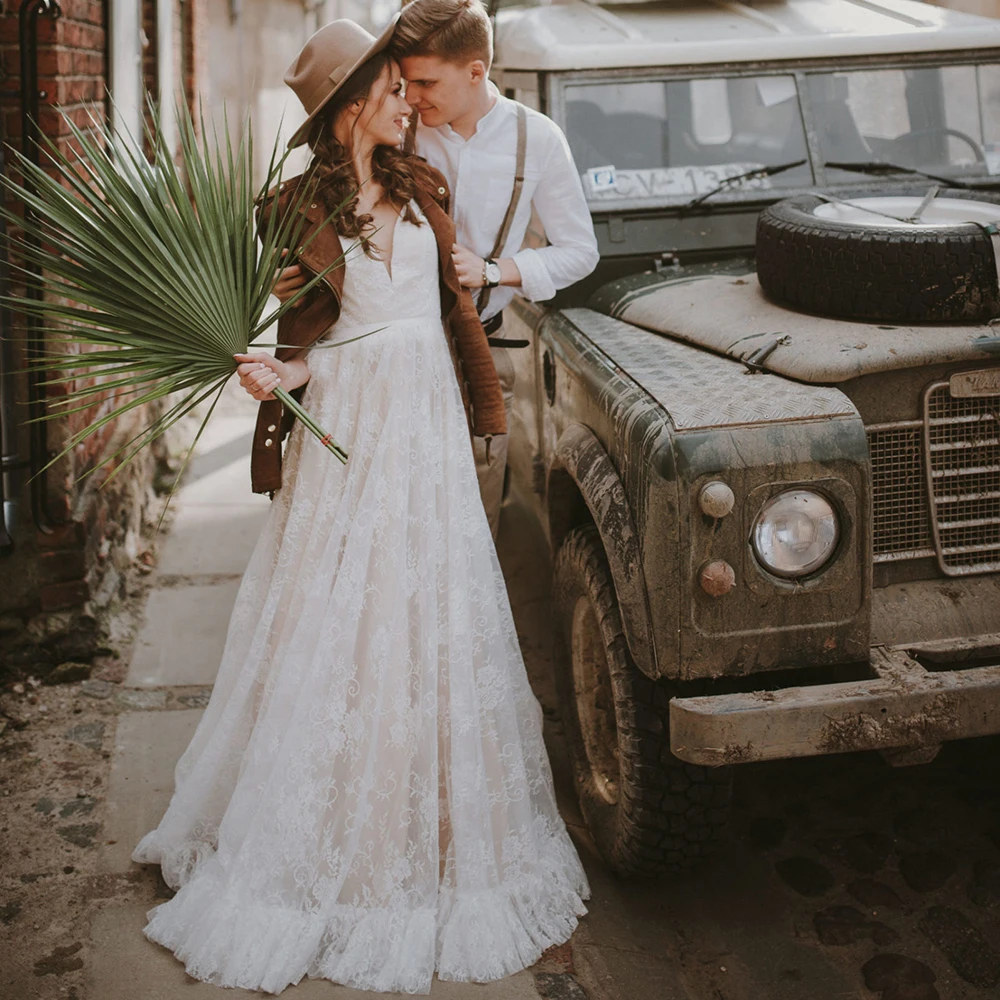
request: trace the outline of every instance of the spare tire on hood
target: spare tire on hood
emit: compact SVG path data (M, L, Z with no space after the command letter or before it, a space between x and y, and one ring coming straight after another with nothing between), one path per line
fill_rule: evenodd
M1000 220L1000 194L943 188L925 205L917 223L907 221L917 215L925 198L911 187L904 191L811 193L786 199L766 208L758 217L756 242L757 270L761 286L771 299L800 310L847 319L891 322L978 323L1000 316L1000 286L997 259L988 229Z

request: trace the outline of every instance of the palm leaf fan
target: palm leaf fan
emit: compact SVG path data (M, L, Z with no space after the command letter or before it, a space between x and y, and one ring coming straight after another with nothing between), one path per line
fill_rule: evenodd
M198 431L199 437L236 365L233 355L248 352L254 342L344 259L340 258L277 308L265 313L277 268L290 265L314 236L300 244L306 220L299 210L310 195L310 184L301 184L287 213L270 212L258 223L255 206L280 180L286 156L273 146L264 185L258 192L253 185L253 142L249 120L235 149L229 138L207 142L203 115L199 132L186 105L178 108L180 155L177 162L166 144L154 106L146 136L152 150L148 159L131 133L97 122L85 131L64 115L76 151L70 156L47 139L45 169L14 153L23 179L0 178L5 190L27 207L23 219L7 210L4 215L25 234L11 241L26 265L27 295L8 297L7 304L44 322L44 333L58 335L84 350L36 359L48 371L48 384L63 384L68 390L41 420L62 417L104 403L99 416L72 436L50 465L122 414L162 399L165 404L138 433L112 454L101 456L96 469L121 458L110 479L144 447L206 400L214 398ZM279 386L273 393L342 462L347 454L309 415L289 392ZM45 276L40 288L48 295L31 294L36 272Z

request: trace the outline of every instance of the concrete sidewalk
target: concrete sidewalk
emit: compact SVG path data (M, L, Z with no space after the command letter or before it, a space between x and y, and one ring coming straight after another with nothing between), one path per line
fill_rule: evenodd
M228 391L201 440L184 484L173 500L176 513L170 532L159 546L159 559L142 626L124 685L134 710L119 715L108 787L106 836L99 867L107 873L139 873L129 854L140 837L158 824L172 794L174 764L191 737L210 694L240 576L259 533L270 501L249 491L249 451L256 404L235 387ZM247 991L222 989L194 981L169 951L147 941L140 931L145 923L146 903L132 903L100 909L93 921L87 1000L162 1000L261 996ZM585 1000L586 993L565 970L566 960L557 958L506 980L486 985L435 982L430 996L446 1000L534 1000L544 996ZM336 986L324 980L306 980L282 994L294 1000L346 1000L374 995ZM161 883L158 897L165 898L168 890Z

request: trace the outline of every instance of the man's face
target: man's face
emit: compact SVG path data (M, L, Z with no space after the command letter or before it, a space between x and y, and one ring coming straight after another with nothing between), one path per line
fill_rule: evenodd
M474 102L477 84L485 77L485 67L481 60L475 60L464 66L434 56L412 56L400 60L401 74L406 81L406 102L420 115L421 121L426 127L436 127L461 119L470 109Z

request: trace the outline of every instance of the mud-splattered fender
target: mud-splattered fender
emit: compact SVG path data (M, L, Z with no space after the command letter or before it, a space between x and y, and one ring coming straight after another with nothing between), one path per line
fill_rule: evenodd
M567 491L560 483L560 477L569 477L578 489L601 536L617 594L625 636L634 661L641 671L652 678L657 675L647 592L642 567L639 537L628 503L624 487L607 453L594 433L583 424L572 424L560 435L549 472L549 505L550 537L555 550L572 526L572 504L568 502Z

